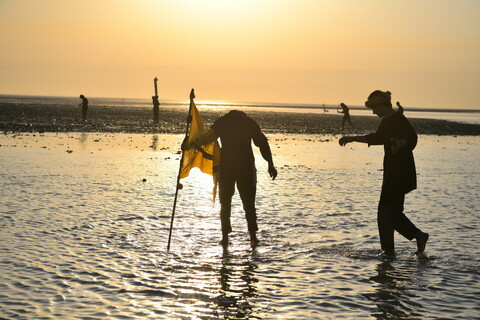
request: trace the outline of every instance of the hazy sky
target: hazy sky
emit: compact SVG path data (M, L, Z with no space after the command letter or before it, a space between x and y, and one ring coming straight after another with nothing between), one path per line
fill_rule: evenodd
M197 100L225 100L229 101L328 104L362 104L370 92L376 89L392 90L394 100L400 100L404 106L436 108L480 108L480 0L127 0L0 0L0 94L19 94L77 96L82 93L89 97L125 97L148 98L153 94L153 77L158 77L160 99L188 99L190 88L196 88Z

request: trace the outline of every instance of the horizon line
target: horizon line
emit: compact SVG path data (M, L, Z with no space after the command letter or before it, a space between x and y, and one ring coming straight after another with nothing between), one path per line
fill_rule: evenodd
M203 100L195 100L196 104L201 105L227 106L262 107L293 108L310 108L315 109L324 107L329 109L336 108L340 104L326 103L315 104L311 103L279 102L253 102L224 100L216 100L207 99ZM430 108L426 107L405 107L413 111L426 111L449 112L480 112L480 108L476 109L467 109L469 108L458 109L450 107L434 107ZM54 95L20 94L8 94L0 93L0 100L2 97L19 98L57 98L76 99L78 96ZM115 100L123 100L122 102L126 102L125 100L139 100L146 104L151 103L150 98L120 97L100 97L92 96L88 99ZM159 100L165 104L171 104L175 105L188 104L188 99L161 99ZM352 104L347 107L356 110L362 110L366 108L365 106L357 104Z

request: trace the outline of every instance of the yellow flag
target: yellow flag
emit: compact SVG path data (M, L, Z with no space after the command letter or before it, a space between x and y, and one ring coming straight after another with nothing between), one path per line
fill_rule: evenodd
M212 175L214 184L213 195L215 200L217 186L220 160L220 146L216 140L206 145L199 146L183 152L183 160L180 172L180 178L184 178L188 176L191 169L195 167L199 168L203 172L207 174ZM188 139L188 142L192 142L197 136L204 132L204 127L203 122L194 102L191 99L191 122Z

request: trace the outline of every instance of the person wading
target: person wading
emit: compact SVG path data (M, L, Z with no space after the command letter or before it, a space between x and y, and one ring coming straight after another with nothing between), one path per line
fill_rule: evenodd
M255 161L251 141L259 148L263 158L268 162L268 171L271 178L275 180L277 173L272 157L271 150L267 139L256 122L241 111L233 110L216 120L210 129L202 134L189 144L182 147L186 149L196 147L210 143L216 139L220 138L221 146L221 155L219 175L219 195L221 206L220 216L223 236L220 242L223 246L228 246L228 235L232 230L230 221L231 211L231 203L235 190L236 185L242 201L249 230L251 247L255 247L259 242L256 235L258 229L255 203L256 191L256 174Z
M403 213L405 195L417 187L416 174L413 151L417 143L417 135L414 129L402 112L397 112L392 108L391 93L377 90L369 95L368 99L365 103L366 107L372 109L373 113L382 119L376 132L361 136L344 136L338 141L342 147L351 142L358 142L370 145L384 145L383 180L377 218L381 247L385 255L394 256L394 230L398 231L401 235L410 240L416 239L417 245L417 254L423 254L429 235L418 229Z

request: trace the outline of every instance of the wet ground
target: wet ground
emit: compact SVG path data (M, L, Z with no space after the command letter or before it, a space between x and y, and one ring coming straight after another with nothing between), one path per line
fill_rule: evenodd
M261 245L254 251L249 246L245 220L238 195L234 196L231 244L226 251L216 243L220 240L219 204L211 205L211 176L194 172L184 180L176 211L171 251L167 253L166 248L182 135L89 133L17 133L0 136L0 182L3 188L0 199L0 318L9 319L401 319L476 319L480 313L478 300L480 281L479 246L480 137L420 136L415 154L420 188L407 195L406 212L416 225L430 234L426 259L417 259L415 244L396 234L397 259L381 259L376 224L376 210L382 176L382 148L355 144L340 148L337 135L268 134L280 176L274 182L269 179L265 164L257 152L258 184L257 203Z
M148 107L114 106L90 106L88 113L88 119L85 123L81 121L81 108L73 105L59 104L0 103L0 131L7 132L75 132L136 133L154 134L159 133L182 134L185 130L186 117L188 113L188 105L173 107L161 107L159 124L154 124L152 120L152 109ZM342 115L335 112L321 114L315 113L305 113L287 112L271 111L267 108L260 108L264 111L254 111L255 108L243 108L245 112L257 121L266 133L329 134L340 134ZM410 121L419 134L438 135L480 135L480 124L461 123L443 120L424 119L411 117ZM364 134L376 130L380 120L375 116L351 116L356 129L352 130L347 123L345 132L359 134ZM210 126L214 120L232 108L218 107L206 107L200 106L199 109L206 127ZM409 110L404 112L409 118Z

